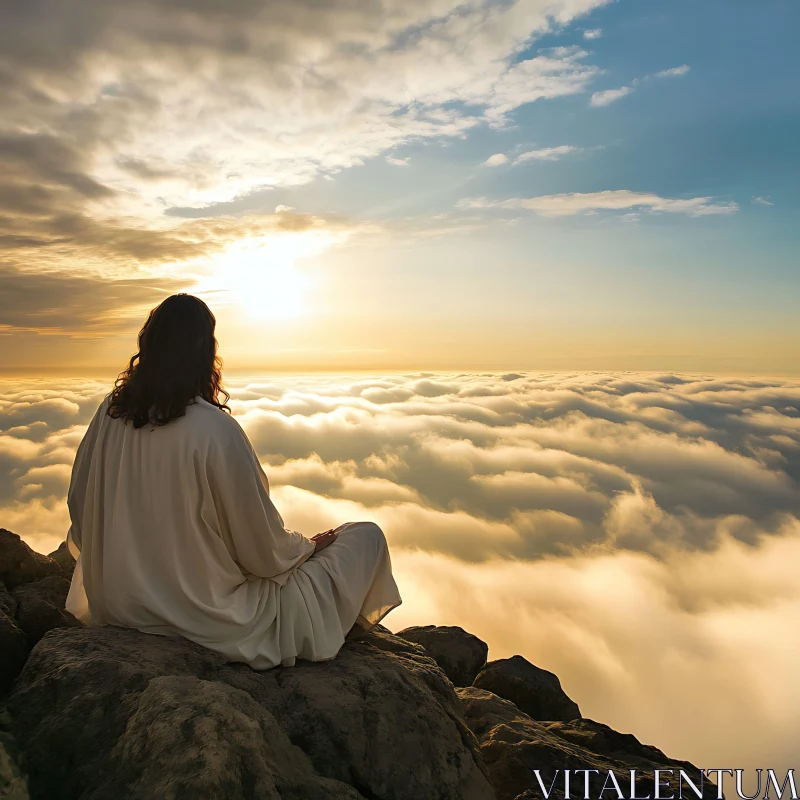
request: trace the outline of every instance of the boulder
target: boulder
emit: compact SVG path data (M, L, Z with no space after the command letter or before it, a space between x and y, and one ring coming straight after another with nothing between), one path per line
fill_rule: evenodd
M51 575L61 575L61 569L55 561L44 555L34 552L18 535L0 527L0 581L10 590L21 584Z
M29 800L27 781L22 765L22 757L11 729L11 720L4 702L0 707L0 797L4 800Z
M510 658L489 662L474 680L474 686L493 693L513 703L532 719L548 721L559 720L566 721L580 718L581 714L578 705L564 693L557 675L532 664L518 654Z
M5 800L29 800L29 796L26 781L1 734L0 735L0 796Z
M494 796L475 738L463 719L460 701L443 673L423 649L380 630L345 646L335 660L257 672L242 664L227 664L220 655L179 637L155 636L128 629L107 626L51 629L32 651L9 699L16 735L28 764L32 798L167 798L363 798L393 800L420 797L442 800L492 800Z
M0 696L4 695L9 689L22 668L28 655L29 646L27 637L17 624L16 619L17 602L4 585L0 582ZM0 790L0 797L4 796Z
M455 686L462 687L471 685L478 674L487 663L488 645L477 637L456 626L436 626L430 625L411 627L401 631L397 635L402 638L421 645L436 662Z
M49 630L59 627L77 627L82 625L74 616L64 609L65 602L71 583L62 576L54 575L17 586L12 593L17 604L16 619L17 625L24 631L31 646L40 640Z
M357 800L363 796L350 785L318 775L307 755L291 741L273 716L245 692L222 683L191 677L164 676L151 679L143 691L136 695L127 726L109 754L114 768L104 773L90 796L97 798L121 797L144 800L152 798L193 798L197 800L215 800L219 798L248 797L270 800L286 798L318 798L322 800Z
M498 800L513 800L525 790L539 790L532 770L539 768L547 787L555 769L595 769L601 766L599 758L592 753L548 733L544 725L530 718L512 703L490 692L472 687L458 689L467 722L478 739ZM561 800L564 796L563 788L556 784L550 800Z
M542 793L533 771L537 769L547 789L553 783L550 800L561 800L565 797L563 770L599 770L590 776L590 797L599 797L609 771L613 770L626 797L630 795L630 770L636 770L636 797L654 796L654 769L684 769L698 786L701 772L689 762L671 760L656 748L642 744L630 734L622 734L591 720L583 719L566 722L540 722L532 719L511 702L482 689L469 687L456 690L462 701L466 720L478 738L498 800L541 800ZM571 774L572 797L583 797L583 774ZM716 787L706 780L703 796L710 800L716 797ZM607 796L616 796L612 790Z
M48 557L57 563L61 569L62 574L70 580L76 565L76 560L69 551L66 540L60 544L56 550L47 555Z
M17 603L13 596L2 582L0 582L0 613L12 619L16 618Z
M628 765L632 768L659 765L681 767L687 769L695 769L690 763L671 759L655 746L643 744L632 734L620 733L606 725L590 719L579 719L566 722L556 721L542 723L547 730L565 740L598 754Z

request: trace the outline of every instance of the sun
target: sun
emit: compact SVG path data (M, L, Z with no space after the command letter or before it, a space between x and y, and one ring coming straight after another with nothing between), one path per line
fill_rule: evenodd
M232 246L217 259L214 272L216 281L249 316L263 320L289 320L308 314L308 293L312 283L307 274L297 268L296 262L319 254L331 246L324 232L306 231L278 233L264 237L241 241Z

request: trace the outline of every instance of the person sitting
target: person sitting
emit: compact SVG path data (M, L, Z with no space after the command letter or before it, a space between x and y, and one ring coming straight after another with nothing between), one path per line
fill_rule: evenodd
M390 556L382 528L370 521L349 522L311 537L288 529L271 499L269 482L249 439L226 405L231 396L222 387L213 313L200 299L184 293L170 296L150 313L138 336L138 350L97 409L78 448L67 495L71 523L66 542L77 562L65 608L80 620L93 625L111 624L159 635L182 636L256 669L294 665L296 658L317 661L334 658L347 637L365 633L402 602L392 572Z

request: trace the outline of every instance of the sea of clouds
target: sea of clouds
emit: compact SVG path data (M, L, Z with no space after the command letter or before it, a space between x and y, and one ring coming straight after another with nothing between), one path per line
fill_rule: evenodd
M274 500L289 527L310 535L349 520L374 519L386 532L404 604L385 620L394 631L411 624L459 624L489 642L491 659L518 653L556 673L584 713L702 767L795 767L796 720L800 712L800 685L794 676L800 651L800 491L800 381L720 378L653 373L408 373L376 376L310 375L228 378L231 408L249 435L269 477ZM75 452L87 424L110 385L95 380L25 381L0 380L0 525L20 533L34 548L46 553L59 545L69 525L65 499Z

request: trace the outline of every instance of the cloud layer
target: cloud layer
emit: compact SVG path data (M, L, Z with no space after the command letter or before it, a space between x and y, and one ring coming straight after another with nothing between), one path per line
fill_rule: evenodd
M608 190L594 193L568 193L525 198L513 198L502 200L494 200L483 198L468 199L459 203L461 209L483 209L490 208L531 210L540 215L552 217L573 215L601 210L618 211L633 209L643 209L655 212L682 213L691 216L701 216L736 213L739 209L738 203L719 201L711 197L679 198L666 198L652 193L623 190Z
M587 713L704 766L789 766L800 694L793 690L800 594L794 566L800 553L800 382L643 373L465 374L418 373L375 376L304 376L230 380L233 410L252 440L270 479L273 495L289 526L310 534L351 519L374 519L386 529L406 603L389 622L393 626L430 622L464 625L489 641L494 658L518 652L556 672ZM0 525L19 531L39 551L54 548L67 530L65 499L72 459L87 422L108 387L100 382L72 381L55 386L39 381L0 385Z
M524 103L583 92L598 71L579 47L563 47L520 56L535 38L604 4L607 0L524 0L509 3L399 0L374 5L274 0L125 3L83 0L66 5L55 0L45 0L34 5L4 4L0 11L0 99L4 110L0 136L0 250L10 266L82 269L110 260L133 266L180 261L217 251L242 231L215 231L164 214L171 209L201 209L259 190L303 184L321 175L329 176L382 154L402 164L390 151L408 142L459 137L478 124L504 126L508 114ZM236 224L259 228L263 219Z

